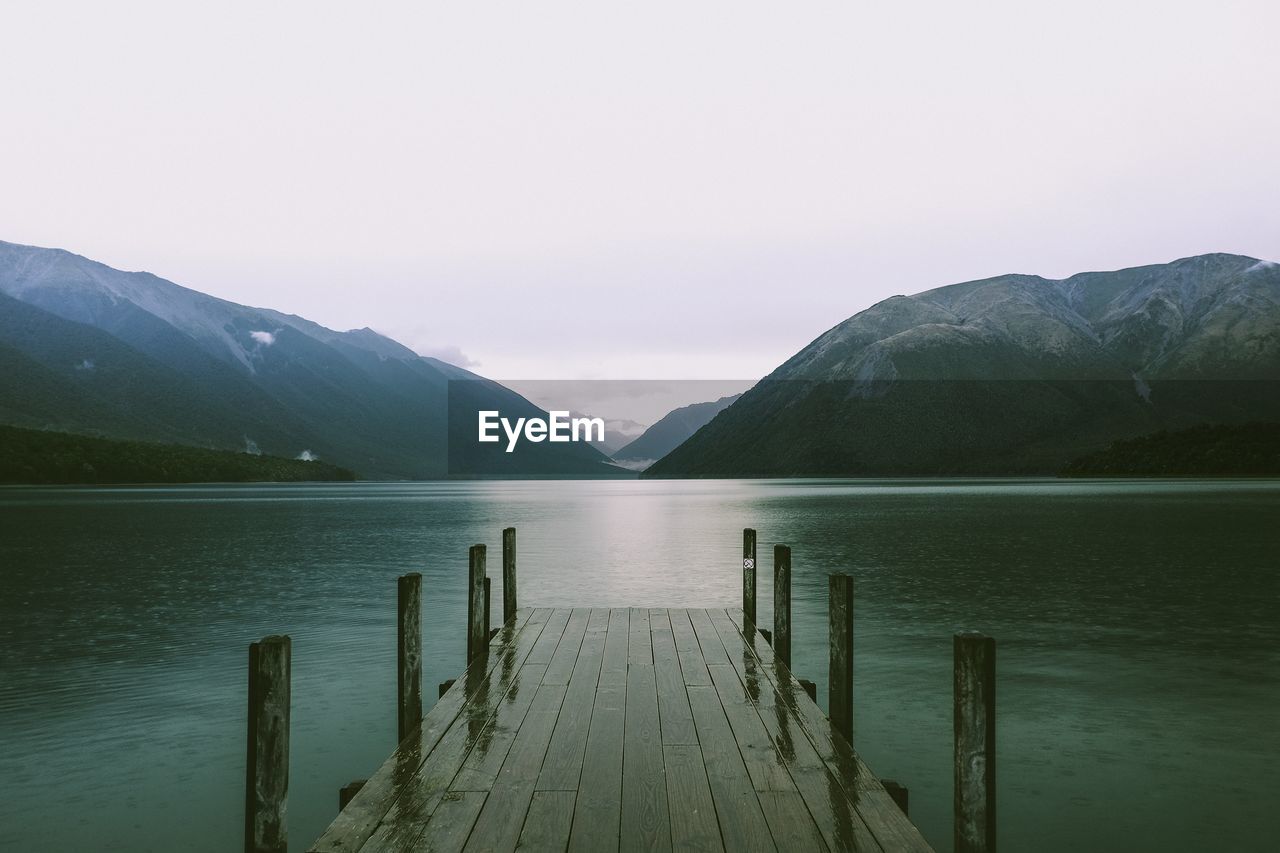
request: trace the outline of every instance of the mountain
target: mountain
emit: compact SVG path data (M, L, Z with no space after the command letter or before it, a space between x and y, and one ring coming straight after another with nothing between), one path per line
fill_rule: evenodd
M0 483L41 484L78 484L347 481L355 479L352 472L326 463L170 444L110 440L66 433L24 429L0 425Z
M1254 423L1243 424L1204 424L1182 430L1166 431L1115 442L1105 449L1072 461L1061 473L1066 476L1280 476L1280 423Z
M0 243L0 420L18 426L79 432L110 438L173 442L208 448L250 450L291 458L305 452L368 477L423 479L478 473L468 469L452 470L447 431L451 423L470 427L462 436L475 437L475 414L449 410L450 401L531 417L540 411L515 393L465 370L417 353L371 330L335 331L294 315L240 305L203 294L145 272L123 272L66 251ZM598 476L623 474L595 449L582 444L528 445L487 465L492 473Z
M1213 421L1227 424L1280 418L1280 265L1248 257L1214 254L1113 272L1090 272L1057 281L1030 275L1007 275L887 299L837 325L807 346L644 474L652 477L845 476L1056 473L1071 459L1122 438Z
M634 440L611 455L614 460L640 471L667 455L739 398L739 394L712 401L688 405L671 411Z

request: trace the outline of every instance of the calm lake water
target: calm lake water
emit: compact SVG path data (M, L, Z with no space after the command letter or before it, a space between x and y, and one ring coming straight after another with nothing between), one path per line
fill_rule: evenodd
M856 575L855 744L876 772L910 786L912 817L939 851L951 850L951 634L960 629L983 629L999 641L998 784L1002 851L1271 851L1280 829L1280 482L949 481L526 482L0 490L0 850L235 851L242 843L246 644L270 632L293 636L293 734L289 833L301 850L334 818L339 786L372 773L395 746L395 577L423 572L427 689L463 669L467 546L479 541L498 551L502 526L519 527L521 605L740 606L741 528L759 529L763 625L771 624L771 545L783 541L794 548L795 670L826 688L826 573L843 570Z

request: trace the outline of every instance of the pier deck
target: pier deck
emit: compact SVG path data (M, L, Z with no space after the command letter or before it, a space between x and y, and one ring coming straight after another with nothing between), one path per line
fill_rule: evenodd
M744 634L742 611L715 609L574 609L521 609L449 689L311 848L314 853L346 851L677 850L931 851L929 845L758 633Z

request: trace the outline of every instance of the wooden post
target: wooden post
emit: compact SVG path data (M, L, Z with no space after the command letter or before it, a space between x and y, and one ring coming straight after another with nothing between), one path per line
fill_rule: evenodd
M829 582L829 717L834 727L852 744L853 714L853 578L844 574L830 574Z
M286 812L289 777L290 684L291 680L291 641L289 637L273 635L251 644L249 650L248 694L248 722L245 813L245 853L287 853L288 826Z
M744 626L749 632L754 631L757 616L756 545L756 530L747 527L743 532L743 596Z
M484 579L484 614L483 618L485 641L487 644L492 636L491 621L491 580L487 575Z
M355 780L340 788L339 795L339 811L344 810L350 802L362 788L366 784L367 780Z
M420 723L423 715L422 688L421 585L421 575L416 572L398 578L398 601L397 620L398 638L397 649L398 699L397 703L398 719L398 742L402 742Z
M964 632L954 636L954 850L958 853L994 853L996 849L995 663L995 640L977 632Z
M486 545L478 544L471 547L469 554L469 581L467 647L467 662L468 666L476 657L485 653L488 646L487 637L485 633L485 605Z
M508 624L514 616L517 610L516 551L516 527L508 527L503 530L503 552L502 556L503 578L503 625Z
M791 549L785 545L776 545L774 551L774 615L772 644L776 658L784 663L789 670L792 662L791 657Z
M907 787L893 780L887 779L882 779L881 783L890 797L899 808L903 814L909 816L909 791Z

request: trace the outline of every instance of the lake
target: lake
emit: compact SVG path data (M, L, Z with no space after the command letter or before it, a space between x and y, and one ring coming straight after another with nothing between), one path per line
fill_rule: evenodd
M951 636L960 629L984 630L998 642L998 804L1002 851L1271 851L1280 830L1280 481L909 481L717 481L501 482L0 490L0 743L0 850L235 851L242 845L246 645L270 632L293 636L293 679L290 832L294 848L303 850L335 816L338 787L371 774L395 746L395 578L409 571L423 572L426 699L464 668L467 546L488 543L495 609L500 612L500 530L519 527L520 605L740 606L741 528L759 529L761 625L771 625L772 545L793 546L794 670L816 681L825 708L827 572L848 571L855 579L855 745L876 773L909 786L912 817L939 851L951 850Z

